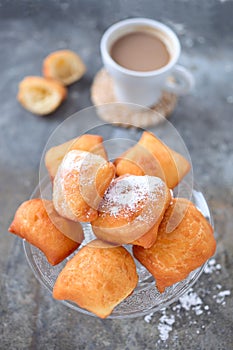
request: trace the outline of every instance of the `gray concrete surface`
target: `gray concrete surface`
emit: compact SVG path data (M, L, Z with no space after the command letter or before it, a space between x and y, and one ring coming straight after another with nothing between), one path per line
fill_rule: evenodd
M233 145L232 140L233 118L233 98L232 23L233 2L212 0L204 3L196 1L117 1L0 1L0 66L1 71L0 94L0 221L1 228L0 245L0 349L196 349L233 349L233 224ZM134 16L144 16L164 21L176 31L181 40L183 49L180 61L192 71L196 80L196 89L188 96L180 98L176 109L170 119L182 136L189 150L193 162L195 180L203 190L213 214L218 244L217 252L208 269L194 286L192 291L199 299L199 305L186 306L182 300L146 319L142 317L125 320L102 320L79 314L52 299L51 295L37 282L26 261L20 240L7 233L7 229L19 204L28 198L38 182L38 170L42 151L50 134L66 117L83 108L91 105L89 91L93 77L101 65L98 44L104 29L117 20ZM87 73L81 81L70 87L68 100L50 117L37 117L25 111L16 101L17 85L25 75L41 74L41 61L49 52L60 48L69 48L79 52L87 66ZM163 339L162 331L167 326L169 331L167 339ZM172 322L166 324L162 317L165 313Z

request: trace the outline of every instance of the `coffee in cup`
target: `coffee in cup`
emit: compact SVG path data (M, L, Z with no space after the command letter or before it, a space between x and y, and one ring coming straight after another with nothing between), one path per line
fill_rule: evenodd
M110 54L112 58L115 62L121 66L130 70L137 71L151 71L159 69L167 65L170 59L171 55L166 45L160 37L158 31L142 31L142 30L126 34L121 37L114 42L110 50Z
M192 75L188 70L181 66L177 65L180 54L180 43L176 35L170 28L163 24L154 20L143 18L135 18L121 21L111 26L104 34L101 40L100 47L102 59L106 69L113 79L115 94L119 102L136 104L148 107L155 105L161 97L163 89L179 95L185 94L189 92L194 82Z

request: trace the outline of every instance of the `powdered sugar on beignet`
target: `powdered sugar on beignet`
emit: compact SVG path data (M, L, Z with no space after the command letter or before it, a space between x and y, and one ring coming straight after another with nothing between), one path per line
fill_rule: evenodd
M115 174L114 165L100 156L88 152L76 150L73 150L67 153L58 169L57 173L54 180L53 197L54 205L57 211L63 216L75 221L92 221L98 216L97 208L104 194Z
M165 183L160 178L149 176L141 176L127 175L118 178L113 181L100 204L99 209L99 216L92 224L93 230L98 238L114 243L121 244L133 243L148 247L153 244L156 239L157 233L158 225L162 219L165 210L169 204L171 199L171 195L169 190Z
M53 180L57 172L58 168L62 161L62 160L67 153L72 150L80 150L90 152L101 156L107 160L107 154L103 144L103 138L98 135L89 134L85 134L73 139L72 139L62 144L52 147L46 152L45 157L45 164L51 178Z

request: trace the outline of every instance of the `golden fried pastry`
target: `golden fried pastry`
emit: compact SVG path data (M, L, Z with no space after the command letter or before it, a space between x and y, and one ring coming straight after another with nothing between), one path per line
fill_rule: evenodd
M167 185L171 189L175 187L188 172L190 169L190 163L180 154L171 149L151 133L144 131L138 143L123 154L115 161L116 169L116 174L119 176L126 174L139 175L148 175L160 177Z
M105 149L103 145L103 138L98 135L84 134L84 135L66 142L57 146L51 148L46 152L45 159L45 164L48 171L50 175L51 179L54 179L58 168L62 160L67 152L71 150L81 150L90 152L101 156L107 160L107 155Z
M102 318L109 316L116 305L117 305L132 293L138 282L138 277L136 271L136 267L133 259L129 252L124 247L115 247L105 244L98 240L91 242L79 250L77 254L69 261L59 275L55 283L53 291L53 298L60 300L69 300L77 303L80 307L84 308Z
M119 177L112 182L100 204L98 217L92 223L92 228L96 236L102 240L117 244L126 244L130 243L142 246L148 248L156 241L158 227L163 217L165 211L171 200L171 196L170 191L164 182L160 178L148 176L141 176L128 175Z
M216 248L216 244L213 233L213 229L198 209L191 202L186 199L181 198L173 199L173 203L169 206L159 227L157 239L154 245L148 249L144 249L135 245L133 248L134 257L138 259L141 264L145 266L154 277L156 281L157 289L162 292L169 286L186 278L190 272L201 266L205 262L214 254ZM178 225L172 232L168 232L167 227L172 214L172 221L177 219ZM180 222L180 214L184 216Z
M18 100L24 108L31 112L35 114L42 115L46 115L51 113L56 110L65 99L67 95L67 91L65 87L59 82L55 80L36 76L27 76L20 82L19 86L18 97L17 95Z
M84 64L79 55L72 51L68 50L61 50L54 52L49 55L44 59L43 66L43 75L48 78L53 78L58 80L65 85L69 85L80 79L84 75L86 68Z
M60 215L75 221L93 221L98 215L97 208L115 174L115 168L113 164L107 161L102 157L89 152L76 150L72 150L67 153L59 167L54 180L53 193L53 200L55 208Z
M32 199L21 204L16 213L13 221L9 228L9 232L13 233L24 239L41 250L45 255L48 261L51 265L55 265L61 262L78 248L83 239L83 231L81 226L79 223L75 223L59 216L54 209L52 201L37 199Z

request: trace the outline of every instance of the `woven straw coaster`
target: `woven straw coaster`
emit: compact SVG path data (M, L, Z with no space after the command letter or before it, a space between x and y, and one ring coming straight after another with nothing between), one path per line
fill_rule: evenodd
M161 123L172 113L176 105L177 99L177 95L164 91L160 100L157 104L150 108L131 108L126 104L120 103L116 105L110 104L118 102L114 94L113 80L103 67L95 76L91 89L91 98L93 103L97 108L97 113L101 119L109 123L116 123L125 127L129 127L130 125L138 127L147 127Z

